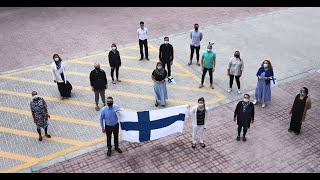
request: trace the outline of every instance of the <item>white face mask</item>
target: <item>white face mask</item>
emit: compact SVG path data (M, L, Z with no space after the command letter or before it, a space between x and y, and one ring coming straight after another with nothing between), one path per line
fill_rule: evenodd
M112 47L111 46L112 50L116 50L116 47Z
M58 58L54 58L54 61L59 61L61 59Z
M268 66L268 64L263 64L263 65L266 69Z
M163 66L157 66L157 68L159 71L162 67Z
M199 107L204 107L204 104L198 104Z
M169 44L169 41L164 41L165 44Z
M249 99L244 98L243 102L244 101L245 102L249 102Z

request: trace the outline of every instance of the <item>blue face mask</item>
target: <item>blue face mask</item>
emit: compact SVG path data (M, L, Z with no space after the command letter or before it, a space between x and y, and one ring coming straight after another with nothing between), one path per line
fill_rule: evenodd
M162 69L162 66L157 66L158 71L159 70Z
M198 104L199 107L204 107L204 104Z

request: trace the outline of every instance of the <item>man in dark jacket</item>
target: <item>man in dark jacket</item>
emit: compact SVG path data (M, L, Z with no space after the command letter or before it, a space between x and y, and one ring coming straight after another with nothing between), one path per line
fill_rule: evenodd
M108 84L106 74L104 71L105 70L100 69L100 65L99 63L95 63L94 66L95 69L91 71L90 76L90 82L92 89L92 90L95 94L95 96L96 110L99 111L99 105L98 107L99 97L99 93L100 95L104 106L106 105L105 100L105 91L108 87Z
M168 75L170 78L171 74L171 67L173 60L174 57L173 52L173 47L170 43L169 45L169 39L170 38L166 37L164 39L164 44L161 45L159 49L159 59L162 63L163 68L165 68L165 65L167 65Z
M253 103L250 102L250 96L249 94L245 94L244 96L244 100L239 102L236 107L234 114L234 121L238 120L237 121L238 129L238 135L236 139L239 141L240 139L240 135L242 127L243 127L243 141L247 141L246 140L245 136L248 128L250 128L250 123L253 123L254 121L254 107Z

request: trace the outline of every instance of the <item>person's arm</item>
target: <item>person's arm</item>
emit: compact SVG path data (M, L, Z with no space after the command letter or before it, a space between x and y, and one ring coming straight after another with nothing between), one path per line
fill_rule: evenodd
M293 110L293 107L295 102L299 96L299 94L297 95L296 96L292 105L292 107L289 113L290 114L292 114Z
M32 106L32 103L30 103L30 107L33 119L33 122L36 123L36 118L34 112L35 114L35 111Z
M192 39L192 30L190 33L190 39Z
M216 61L216 55L214 55L213 60L213 73L215 71Z
M138 38L139 40L139 28L137 31Z
M157 83L159 82L157 81L156 80L153 74L155 73L153 72L151 76L152 80Z
M307 109L307 110L311 109L311 100L309 96L306 101Z
M108 58L110 67L113 67L113 63L114 59L113 60L112 53L114 52L110 51L108 55Z
M171 62L173 61L174 57L174 50L172 44L171 46ZM171 64L171 65L172 65L173 64Z
M227 75L230 75L230 70L232 62L232 59L230 59L227 66Z
M253 125L254 121L255 109L253 104L251 103L252 108L251 117L251 122Z
M67 77L66 72L65 65L62 61L61 64L61 66L63 73L65 84L67 84L67 78L66 75Z
M243 68L244 70L244 65L243 60L240 61L242 61L240 69L240 78L242 76Z
M202 55L201 62L201 68L203 72L204 69L204 55Z
M121 65L121 59L120 52L117 50L119 57L119 68Z
M208 121L208 109L206 106L205 111L205 115L204 128L205 130L207 127L208 122L207 124Z
M159 61L161 61L161 57L162 53L161 52L162 50L161 49L162 45L160 45L159 52Z
M94 75L92 71L91 70L90 77L90 84L92 88L92 91L94 91L93 83L94 81Z
M238 116L238 112L240 107L239 107L241 102L239 102L236 107L235 111L234 112L234 121L236 121L236 117Z
M55 74L55 70L53 65L51 65L52 74L52 78L55 83L57 82L56 75Z
M104 111L101 111L100 116L100 124L103 134L105 132L104 119Z
M200 32L200 42L203 38L203 34L204 33Z
M103 71L103 77L105 81L105 86L107 90L108 88L108 84L107 77L105 71Z
M145 28L146 32L146 39L148 39L148 28Z

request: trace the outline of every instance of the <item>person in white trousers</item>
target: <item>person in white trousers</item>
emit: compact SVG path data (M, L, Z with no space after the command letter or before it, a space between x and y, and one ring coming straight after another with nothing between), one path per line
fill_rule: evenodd
M192 118L192 125L193 129L192 138L192 148L196 148L197 138L197 133L199 130L200 138L200 143L201 147L205 148L204 139L204 129L208 128L207 127L208 112L208 108L205 107L205 101L203 97L202 97L198 99L198 105L192 108L192 109L190 112L190 114Z

